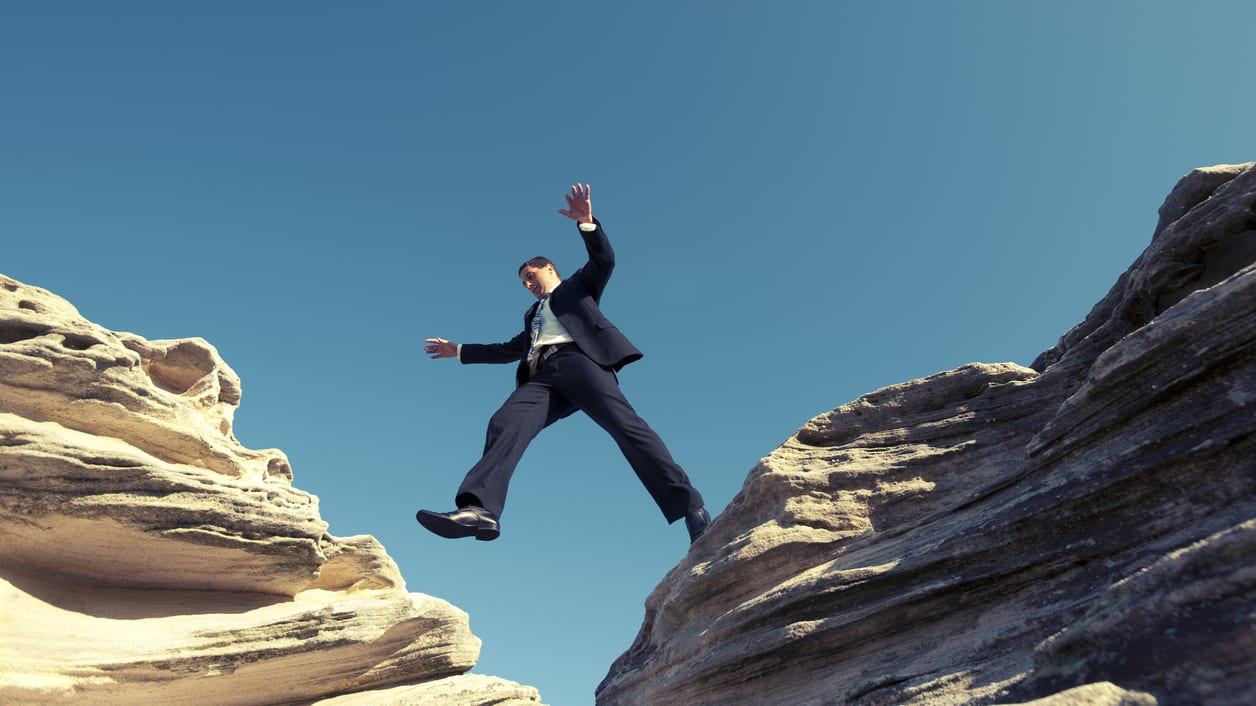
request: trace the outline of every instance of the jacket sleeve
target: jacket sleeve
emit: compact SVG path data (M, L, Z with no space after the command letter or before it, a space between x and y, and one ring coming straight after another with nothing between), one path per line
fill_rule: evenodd
M531 342L529 331L524 331L509 341L501 343L489 344L462 344L460 362L464 364L481 363L509 363L521 361L526 354Z
M595 218L596 229L588 232L581 230L580 234L584 241L589 261L571 276L579 282L583 288L591 294L595 301L600 301L615 265L615 256L609 240L603 230L599 221Z

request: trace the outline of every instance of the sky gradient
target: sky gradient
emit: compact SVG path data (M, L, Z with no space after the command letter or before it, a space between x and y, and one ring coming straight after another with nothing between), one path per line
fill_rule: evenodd
M688 549L683 522L668 527L607 435L578 415L543 432L518 467L498 542L446 541L425 533L413 519L417 508L450 510L459 480L480 453L487 419L513 387L513 366L467 366L422 355L424 337L490 344L512 338L531 299L514 274L522 260L541 253L569 273L585 261L575 226L557 213L570 183L591 183L593 206L619 256L602 308L646 355L619 376L628 398L664 439L717 515L739 490L749 469L810 418L876 389L978 361L1028 364L1087 314L1148 243L1163 196L1192 167L1254 160L1250 48L1256 5L1248 2L742 2L276 2L4 2L0 16L0 273L67 297L91 321L152 339L205 337L244 380L235 433L247 447L285 450L300 488L317 495L332 535L374 534L400 566L410 590L440 596L467 611L484 648L475 671L535 685L551 706L587 706L612 661L633 643L647 594Z

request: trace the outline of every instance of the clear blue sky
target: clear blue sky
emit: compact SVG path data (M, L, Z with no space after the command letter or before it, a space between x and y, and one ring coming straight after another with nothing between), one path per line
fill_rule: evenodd
M606 434L579 416L547 430L533 445L517 473L498 542L449 542L424 533L413 518L416 508L451 509L455 487L480 450L487 418L513 386L512 366L463 366L422 356L423 337L494 343L515 335L530 299L514 275L522 259L544 253L569 272L585 258L573 226L556 212L570 183L585 181L619 258L603 308L647 355L620 376L629 399L660 433L718 514L754 464L811 417L873 390L975 361L1029 363L1090 310L1148 243L1163 196L1193 166L1253 160L1252 43L1256 4L1234 2L709 2L6 2L0 8L0 272L67 297L92 321L152 338L206 337L245 382L235 433L250 448L281 447L292 459L297 487L317 494L333 535L375 534L401 566L410 590L440 596L466 610L484 645L477 671L532 684L552 706L591 705L595 686L637 633L647 594L688 549L683 525L667 526Z

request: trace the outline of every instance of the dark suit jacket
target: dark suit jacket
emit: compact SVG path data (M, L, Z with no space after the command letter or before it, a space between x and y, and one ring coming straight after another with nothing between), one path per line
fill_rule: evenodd
M615 264L613 249L599 222L597 229L590 232L580 231L588 253L588 261L554 290L550 298L551 309L582 351L593 361L617 371L626 365L641 358L643 354L600 311L600 301ZM506 363L519 361L516 377L518 386L526 383L529 377L526 356L531 344L531 321L539 304L539 300L525 312L523 331L509 341L495 344L462 344L460 359L462 363Z

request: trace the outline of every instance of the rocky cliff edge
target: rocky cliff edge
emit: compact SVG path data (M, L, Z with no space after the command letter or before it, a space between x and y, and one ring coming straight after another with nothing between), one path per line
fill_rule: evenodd
M333 704L536 705L537 690L498 678L466 674L479 657L480 641L469 631L467 615L443 600L407 591L395 564L372 536L333 537L319 515L317 498L293 487L290 463L280 450L247 450L233 437L232 419L241 397L240 380L209 343L199 339L156 341L105 329L84 319L71 304L47 291L0 276L0 704Z
M599 705L1032 704L1036 706L1166 704L1248 706L1256 702L1256 263L1256 164L1198 169L1181 180L1164 203L1151 244L1088 316L1031 366L975 364L874 392L810 421L750 472L742 490L689 553L648 598L642 630L598 688Z

